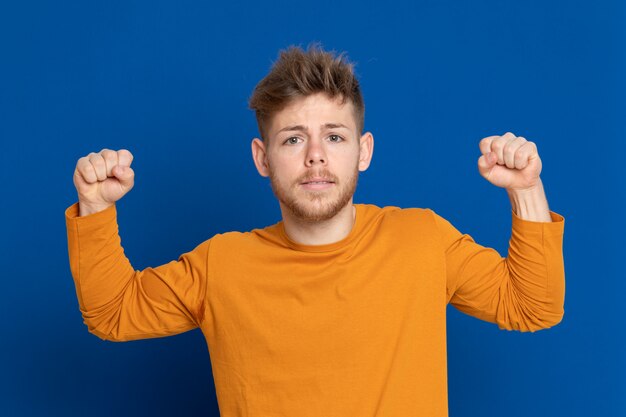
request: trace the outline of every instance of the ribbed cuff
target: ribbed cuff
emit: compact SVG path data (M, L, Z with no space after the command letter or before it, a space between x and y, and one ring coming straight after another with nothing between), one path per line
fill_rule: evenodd
M556 212L550 211L552 222L542 222L525 220L520 217L511 209L512 217L512 227L513 231L517 231L524 234L533 234L535 233L544 236L560 236L564 234L564 217Z
M114 204L107 208L101 211L84 216L79 216L79 203L77 202L67 208L65 212L66 223L68 228L72 226L80 227L81 230L85 230L96 229L112 222L115 222L117 216L116 209L116 205Z

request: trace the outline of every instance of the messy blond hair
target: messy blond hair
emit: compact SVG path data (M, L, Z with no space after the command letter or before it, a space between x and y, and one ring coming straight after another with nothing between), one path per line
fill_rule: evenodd
M270 71L256 86L249 100L249 108L255 111L259 132L263 140L267 142L267 127L271 117L284 108L295 99L321 92L325 93L331 98L340 97L342 105L348 100L352 102L354 108L357 133L361 134L364 126L364 105L359 83L353 71L354 64L348 61L344 52L338 55L333 51L325 51L317 42L309 45L307 51L295 46L291 46L279 52L279 58L273 65Z

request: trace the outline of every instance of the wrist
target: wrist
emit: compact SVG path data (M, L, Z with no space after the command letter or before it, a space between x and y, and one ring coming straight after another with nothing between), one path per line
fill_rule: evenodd
M513 212L519 217L525 220L541 222L552 222L550 214L547 199L540 178L535 186L524 189L507 189Z
M526 188L506 188L507 193L511 196L522 198L529 196L535 196L544 194L543 184L539 177L536 184L530 187Z
M87 216L104 210L112 206L115 203L105 204L90 204L79 201L78 207L80 212L78 213L79 217Z

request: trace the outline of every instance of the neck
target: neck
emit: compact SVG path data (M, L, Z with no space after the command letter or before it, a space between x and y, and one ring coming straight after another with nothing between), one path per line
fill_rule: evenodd
M334 243L343 239L348 236L354 224L356 213L356 208L352 205L352 198L333 218L323 221L311 222L294 217L292 213L287 209L281 206L284 228L287 235L294 242L305 245L321 245Z

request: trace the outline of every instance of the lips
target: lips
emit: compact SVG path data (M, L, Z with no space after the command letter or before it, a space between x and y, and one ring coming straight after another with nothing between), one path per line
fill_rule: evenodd
M333 181L327 180L320 180L316 181L306 181L301 184L323 184L334 183Z
M317 176L315 177L311 177L307 178L300 182L300 186L305 190L312 191L320 191L327 190L334 186L335 182L332 177L328 176Z
M319 184L334 183L334 181L332 179L328 178L319 178L318 177L309 179L303 181L302 184Z

